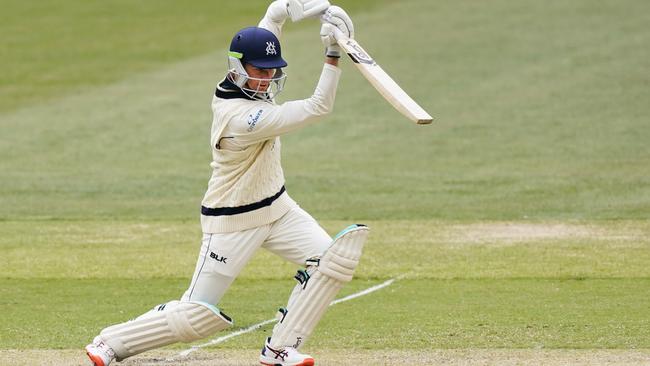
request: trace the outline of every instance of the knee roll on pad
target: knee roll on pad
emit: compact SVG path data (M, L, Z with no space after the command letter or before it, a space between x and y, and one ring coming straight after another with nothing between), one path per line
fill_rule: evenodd
M279 348L289 346L297 348L304 343L326 311L329 305L344 284L351 280L362 253L363 246L369 233L369 229L364 225L352 225L341 232L334 238L330 246L320 259L317 267L306 276L299 273L297 277L299 283L293 293L288 306L281 314L281 318L274 328L270 343L270 347Z
M357 266L362 253L363 245L367 237L369 230L366 226L354 225L346 229L335 237L332 244L320 259L317 270L324 275L344 283L351 281L355 270ZM343 242L338 244L339 240Z
M164 306L160 306L138 318L128 322L111 326L101 331L100 336L115 352L118 361L145 351L178 342L191 342L208 336L232 325L232 320L218 309L210 304L195 301L187 302L179 302L173 301Z

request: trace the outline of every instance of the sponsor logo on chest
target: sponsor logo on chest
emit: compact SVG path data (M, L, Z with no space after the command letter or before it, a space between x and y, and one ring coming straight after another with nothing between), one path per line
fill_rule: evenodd
M247 122L249 126L247 130L249 132L251 132L255 127L261 116L263 112L263 111L261 108L253 117L252 113L250 116L249 114L248 122Z

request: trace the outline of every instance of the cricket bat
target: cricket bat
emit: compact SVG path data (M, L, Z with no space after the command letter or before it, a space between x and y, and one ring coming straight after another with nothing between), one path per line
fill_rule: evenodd
M393 107L402 114L417 124L430 124L433 118L408 95L371 57L354 39L343 37L337 40L337 42L353 61L362 74Z

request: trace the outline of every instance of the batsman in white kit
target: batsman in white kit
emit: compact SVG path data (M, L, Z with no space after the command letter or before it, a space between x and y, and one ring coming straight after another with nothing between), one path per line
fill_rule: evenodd
M216 307L226 291L257 249L262 247L301 267L294 278L299 282L291 293L286 308L281 308L271 337L266 339L259 359L263 365L314 365L314 358L299 351L344 283L349 282L359 261L369 229L363 225L351 225L332 239L308 213L301 209L285 190L279 136L296 130L316 121L332 111L340 72L338 65L341 52L336 42L337 37L353 38L354 34L352 22L343 9L329 4L327 0L275 0L270 6L258 26L241 29L233 38L228 52L229 69L225 79L219 83L212 101L213 119L211 134L212 164L213 171L201 208L202 243L195 271L189 287L180 299L161 304L135 319L103 329L85 349L95 366L106 366L142 352L178 342L193 342L232 326L233 320ZM326 48L324 66L313 95L307 99L275 104L275 97L282 91L286 77L279 39L282 27L288 17L295 21L312 17L321 17L320 37Z

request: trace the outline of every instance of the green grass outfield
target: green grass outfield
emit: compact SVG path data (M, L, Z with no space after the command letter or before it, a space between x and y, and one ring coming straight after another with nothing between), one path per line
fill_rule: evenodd
M352 222L368 223L373 230L356 279L343 290L346 295L401 275L389 288L332 308L306 347L310 351L330 350L423 353L451 349L588 349L650 349L650 104L649 4L645 1L418 1L350 1L340 2L351 11L360 44L436 119L432 126L416 126L393 111L345 58L335 111L325 121L283 138L283 160L289 193L332 234ZM225 47L234 30L256 23L268 2L196 1L186 5L171 1L65 1L49 4L3 0L0 21L0 319L0 363L30 350L81 349L104 325L125 320L183 293L192 273L200 240L198 209L209 175L210 97L225 68ZM294 268L261 251L219 305L243 328L271 317L287 298ZM289 78L281 101L309 96L323 64L317 22L286 25L283 44ZM257 349L270 326L207 349L211 352Z

